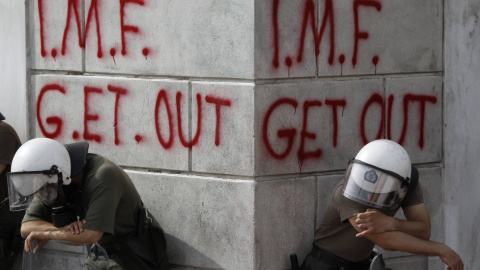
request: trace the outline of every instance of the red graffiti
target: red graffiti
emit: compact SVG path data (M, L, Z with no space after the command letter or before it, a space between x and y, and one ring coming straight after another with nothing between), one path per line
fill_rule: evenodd
M66 26L65 26L63 38L62 43L62 47L61 51L62 55L65 55L66 49L66 40L68 32L70 28L71 14L71 10L73 9L75 16L75 20L77 25L77 29L79 46L83 49L82 34L81 29L80 16L78 10L78 0L68 0Z
M286 57L285 62L286 66L288 66L290 68L292 66L293 62L291 58L290 57Z
M391 131L391 125L390 127L391 122L393 106L394 96L392 95L390 95L388 99L387 119L388 123L389 123L387 127L387 138L391 139L392 138Z
M297 128L290 128L282 129L277 132L278 138L287 138L287 145L285 151L281 153L277 153L273 150L272 145L268 136L268 128L271 116L274 111L278 109L279 106L286 105L290 105L296 109L298 105L298 101L288 98L281 98L272 104L266 113L263 124L262 131L263 132L262 136L264 144L269 154L276 159L281 160L287 157L293 149L293 142L297 132ZM323 103L319 100L306 100L303 105L303 122L302 129L300 133L300 145L297 152L300 168L306 159L317 159L321 157L322 153L322 148L317 148L316 150L307 152L304 150L306 139L315 140L317 136L314 132L308 131L309 115L309 111L311 107L321 107ZM335 148L337 144L338 130L338 123L337 108L340 107L346 108L346 101L342 99L326 99L325 104L332 107L332 114L334 126L333 143Z
M372 63L374 64L375 68L375 73L376 75L378 60L379 62L379 58L378 56L374 56L372 59Z
M95 12L96 31L97 33L97 56L98 58L102 58L103 56L101 39L100 28L99 14L97 0L92 0L88 13L88 14L86 22L86 29L84 45L85 46L86 39L87 39L93 12Z
M110 51L110 55L111 55L113 60L116 66L115 56L116 52L115 48L112 48Z
M308 18L311 17L310 23L311 29L313 33L314 38L315 50L315 55L317 58L320 53L320 46L321 42L326 26L327 20L329 20L330 28L330 51L328 63L332 66L335 52L335 42L334 19L333 4L333 0L326 0L325 3L324 12L322 22L319 32L317 36L316 29L317 29L315 11L315 5L313 0L307 0L305 4L302 27L300 41L300 45L298 54L297 58L297 62L301 62L303 57L304 41L305 41L307 24L308 24Z
M366 32L361 32L359 29L359 19L358 12L359 6L370 6L376 8L377 11L380 11L382 7L381 3L377 1L373 0L354 0L353 4L354 18L355 29L354 38L354 50L352 60L352 66L356 66L357 61L358 49L358 44L360 39L364 39L364 40L368 39L370 33Z
M404 118L402 130L400 138L398 142L399 144L403 144L405 140L408 124L408 118L409 104L412 102L420 102L420 119L419 130L420 134L418 144L422 150L424 146L424 134L425 116L425 112L426 102L436 104L437 100L436 96L418 95L410 94L406 94L403 99L403 113ZM392 139L391 133L390 128L391 130L391 110L394 99L393 95L390 95L388 101L389 106L388 115L387 138Z
M405 141L408 125L408 121L409 103L416 102L420 103L420 115L419 117L420 121L418 131L419 129L419 138L418 145L422 150L424 146L424 136L425 114L426 102L436 104L437 100L435 96L422 95L406 94L403 98L403 122L402 131L398 143L403 145ZM378 103L382 109L382 116L380 120L380 127L375 139L378 139L382 137L384 128L384 116L385 106L383 97L378 94L374 94L368 101L364 108L362 113L361 128L362 142L365 144L370 141L366 138L364 127L366 114L370 106L374 103ZM390 95L388 99L387 118L387 132L386 136L388 139L392 139L391 129L392 121L392 115L394 96Z
M100 26L99 13L98 8L98 4L97 0L92 0L88 13L86 23L85 35L85 39L82 41L81 25L80 21L81 21L78 9L78 0L69 0L67 7L67 14L66 25L64 31L62 42L62 47L61 51L62 55L66 55L66 42L68 34L70 28L71 14L72 9L75 16L75 21L77 26L78 40L80 48L85 48L86 43L86 39L87 39L93 12L95 12L95 17L97 36L97 57L100 58L103 56L101 41ZM43 12L39 11L40 15ZM53 57L53 50L52 55Z
M57 128L52 132L48 132L45 128L41 120L41 107L43 98L46 92L51 91L58 91L63 94L66 93L65 89L61 86L57 84L50 84L43 87L40 92L37 101L37 120L41 131L45 137L53 139L57 138L60 134L62 129L63 124L63 120L58 116L51 116L46 118L46 124L53 125Z
M316 140L316 134L311 132L307 131L308 119L308 112L309 108L314 106L319 107L322 105L322 102L317 100L311 101L304 101L303 112L303 125L302 130L300 134L300 146L298 152L298 157L301 168L305 159L311 158L315 159L320 157L322 153L322 149L318 148L314 151L306 152L304 151L305 141L305 137L312 140Z
M97 49L97 57L102 59L103 55L100 13L100 6L102 2L97 0L92 0L86 16L85 24L85 35L82 39L82 31L80 5L80 0L68 0L67 5L65 26L63 30L62 42L60 51L62 55L68 54L67 38L68 40L72 21L76 24L79 48L86 49L86 43L93 21L96 25ZM139 33L140 29L136 26L127 24L125 23L126 13L126 5L130 3L144 6L144 0L119 0L120 8L119 13L120 11L121 53L122 55L126 55L128 51L126 35L128 33ZM40 46L42 58L47 56L47 50L45 46L46 33L45 24L45 17L46 9L44 6L44 0L38 0L38 7L40 30ZM151 49L144 47L142 53L146 59L149 54ZM54 59L56 60L57 53L57 49L52 49L51 52ZM113 57L116 55L110 51L111 56Z
M173 135L173 125L171 112L169 103L167 95L167 93L163 88L159 93L157 97L155 108L155 125L157 136L161 145L166 149L168 149L172 147L174 138ZM161 128L159 119L159 115L160 107L162 100L164 101L166 108L169 125L169 137L168 142L164 140L161 134Z
M341 75L343 75L343 64L345 61L345 55L343 54L342 53L339 57L339 62L341 65Z
M81 137L80 136L78 131L74 131L72 134L72 138L76 140L77 140Z
M281 0L273 0L273 9L272 13L273 23L273 30L274 50L274 57L272 65L276 68L280 67L279 66L279 36L278 19L278 15L279 1Z
M299 135L298 149L294 152L297 156L300 167L308 160L319 160L324 153L320 144L313 147L309 144L318 143L318 134L324 134L312 128L311 122L319 118L310 116L313 109L331 112L333 133L331 137L333 148L337 147L339 143L339 134L346 131L339 130L340 110L342 116L347 107L346 99L305 100L302 104L303 117L300 124L291 123L290 126L283 126L274 132L276 137L270 135L269 127L272 123L275 114L275 119L281 118L280 112L284 114L295 114L300 102L294 99L284 97L274 101L266 111L261 128L261 138L267 154L277 160L283 160L293 153L297 131ZM181 145L186 148L191 148L199 143L204 129L205 107L209 104L215 107L215 113L216 121L214 142L217 147L221 145L222 124L226 121L222 112L232 105L232 101L226 98L206 94L203 104L202 94L196 94L197 120L195 135L186 134L183 129L182 106L182 92L176 92L176 110L172 111L169 96L167 90L162 89L157 93L154 111L154 122L156 135L160 145L165 149L172 149L175 139L174 113L177 113L177 121L178 135ZM108 91L89 85L83 88L84 100L83 139L99 143L103 143L103 134L91 130L91 123L101 120L101 115L95 111L91 104L92 100L110 93L115 94L113 128L114 142L116 146L122 145L120 115L126 104L130 91L124 87L111 85L107 86ZM372 140L385 137L391 139L393 109L395 97L390 95L386 103L382 94L374 93L366 101L361 111L359 121L359 139L365 144ZM409 93L402 96L403 123L399 123L402 127L398 142L403 145L406 141L409 124L409 114L412 110L412 104L418 104L418 111L419 127L414 129L419 133L418 145L421 150L424 146L427 103L437 104L437 97L429 95L418 95ZM59 91L64 97L67 93L65 88L58 84L46 84L39 92L36 111L39 128L45 137L56 139L63 133L64 121L60 116L52 115L42 119L42 109L45 105L44 96ZM148 135L136 134L132 139L138 144L148 141ZM378 122L378 130L367 131L366 127ZM75 140L80 139L82 133L74 129L72 136ZM368 114L375 107L380 108L381 114ZM53 127L53 131L47 130L45 123ZM372 138L368 138L366 134L375 134ZM162 130L167 128L169 130L162 134ZM357 115L356 111L348 115ZM164 127L161 123L168 123Z
M197 130L196 134L194 138L191 142L186 142L188 141L184 138L182 125L181 110L181 99L182 95L179 91L176 96L177 108L178 129L180 141L184 147L188 147L190 148L197 143L201 133L202 108L201 94L197 94L196 98L197 100L197 106L198 110L197 115Z
M162 146L166 149L172 148L173 142L173 124L169 101L166 91L162 89L158 95L155 110L155 121L157 136ZM201 133L201 127L203 115L202 111L201 94L196 95L198 112L197 113L197 131L195 136L190 143L188 142L183 134L181 111L181 101L182 95L179 91L176 96L177 106L177 117L180 141L184 147L190 148L198 143ZM215 145L220 146L221 112L221 106L230 106L232 101L225 99L221 99L210 96L205 97L206 102L215 104L216 108L216 116ZM169 140L166 142L162 137L160 132L159 111L162 99L164 101L166 108L169 125Z
M135 140L138 144L139 143L143 141L143 136L142 136L138 134L135 136Z
M338 133L338 119L337 108L338 106L343 107L344 110L346 106L346 100L342 99L341 100L337 100L325 99L325 104L332 107L333 127L333 145L335 149L337 145Z
M171 109L169 97L165 89L161 89L157 95L154 111L154 121L156 136L161 146L165 149L171 149L174 143L175 133L175 128L173 122L174 116ZM97 113L93 113L94 108L90 104L93 94L104 95L105 91L101 88L88 85L90 86L84 86L84 106L83 139L102 143L103 139L102 134L94 133L90 128L89 124L100 120L101 116ZM197 107L197 130L194 137L189 141L183 130L181 106L182 104L182 92L176 92L176 107L178 130L178 134L181 144L186 148L190 148L198 144L203 130L202 125L204 117L202 99L201 93L196 95ZM52 138L58 138L63 131L63 119L58 116L50 116L46 118L46 123L55 126L55 130L52 132L47 131L41 118L41 111L43 99L45 94L50 91L58 91L65 95L65 89L61 86L57 84L48 84L42 88L39 94L37 102L37 119L41 131L45 137ZM120 122L119 116L124 107L122 104L128 101L129 90L121 86L107 85L108 92L115 94L114 115L113 123L114 131L114 144L118 146L124 143L120 135L122 126ZM221 98L211 95L206 95L205 100L206 102L215 106L216 125L215 130L215 138L214 142L216 146L220 146L221 142L222 116L222 110L226 107L230 107L232 103L229 99ZM149 139L141 134L136 134L133 139L139 144ZM80 132L75 129L72 133L72 138L76 140L80 139ZM163 138L161 130L168 127L168 138ZM161 126L161 119L168 119L168 126L165 127ZM162 106L165 106L166 115L162 115Z
M140 5L144 5L144 1L140 0L120 0L120 9L121 31L122 49L121 51L122 55L126 55L127 51L126 46L125 33L127 32L131 32L138 33L140 29L136 26L130 25L126 25L124 21L125 19L125 5L128 3L134 3Z
M361 114L360 131L361 136L363 144L367 144L369 141L366 136L365 131L365 127L366 115L371 105L375 104L376 102L381 108L381 116L378 133L374 139L378 139L382 138L383 133L384 121L384 115L385 109L383 97L379 94L373 94L369 99L365 105Z
M142 53L145 57L146 61L147 60L147 56L148 56L150 51L149 48L144 48L142 51Z
M385 105L383 96L375 92L366 102L362 110L360 118L360 138L363 144L367 144L371 140L383 138L384 136L385 125L387 125L387 132L386 137L391 140L392 110L394 97L391 95L388 100L387 121L385 124ZM286 146L284 151L279 153L274 150L272 140L269 136L268 129L271 119L272 114L280 107L286 105L293 107L295 112L299 102L297 100L289 98L280 98L271 105L266 112L263 122L262 129L262 135L263 143L269 155L275 159L282 160L288 157L293 150L294 140L297 133L297 129L293 127L284 128L277 131L277 135L279 139L286 139ZM300 133L300 142L297 157L301 168L303 163L308 159L319 159L322 155L322 149L318 146L315 150L308 152L305 151L307 140L315 140L317 136L318 131L308 129L309 123L309 110L313 107L321 107L323 103L319 100L305 100L303 106L303 110L302 129ZM407 94L403 98L403 114L404 118L402 130L398 143L403 144L406 139L406 135L408 127L408 112L411 110L409 104L413 102L419 103L420 106L418 119L420 119L419 129L419 137L418 145L422 150L424 146L424 130L426 110L426 103L431 103L435 104L437 100L436 96ZM339 122L338 110L342 107L342 116L348 102L344 99L325 99L324 105L331 107L333 122L333 147L336 148L338 144ZM379 120L379 128L374 138L367 138L365 127L367 122L377 121L377 119L367 119L367 114L374 105L380 106L381 111Z
M303 7L302 23L300 31L300 37L297 57L297 62L302 62L303 58L307 29L310 28L313 35L313 40L315 51L316 62L320 53L320 46L328 24L329 34L329 51L328 61L329 65L333 65L335 57L335 12L333 0L325 0L321 22L318 26L317 23L321 21L316 16L315 0L305 0ZM361 31L359 25L359 15L358 11L360 6L368 6L373 7L380 11L382 7L381 3L375 0L353 0L353 12L355 29L353 34L354 40L352 63L354 68L357 62L359 42L360 38L364 40L368 39L369 33L365 31ZM272 64L274 68L278 68L280 63L279 59L280 55L280 31L278 19L281 15L279 14L280 0L273 0L272 8L273 40L273 59ZM345 55L341 54L338 60L342 66L342 74L343 72L343 64L345 60ZM285 65L289 68L293 65L288 56L285 60ZM375 66L378 61L379 57L375 56L373 61Z
M53 50L52 48L51 54L55 61L56 61L57 51L55 48Z
M116 94L115 105L114 125L115 139L115 145L119 145L120 143L119 137L118 134L118 124L119 126L118 119L118 114L120 101L120 97L123 95L127 95L128 91L129 90L124 89L124 88L108 85L108 91L112 92Z
M279 154L275 152L271 145L270 141L268 137L268 126L270 119L271 115L279 106L284 105L289 105L295 108L295 112L298 105L298 103L296 100L288 98L281 98L271 105L266 114L263 124L263 134L262 136L264 144L267 149L268 153L276 159L280 160L283 159L289 155L293 147L293 141L296 134L296 128L291 128L278 130L277 135L280 138L287 138L287 146L284 152Z
M84 131L83 138L86 140L93 140L99 143L102 141L102 137L98 134L90 133L88 125L88 122L93 121L98 121L99 119L99 115L97 114L90 114L89 97L91 92L92 93L103 94L103 92L101 88L100 88L85 86L84 89Z
M41 53L42 57L46 57L47 53L46 52L44 39L45 41L44 29L44 15L43 0L38 0L39 17L40 31L40 37L41 49Z
M221 119L221 106L231 106L231 104L230 100L217 98L212 96L206 96L205 100L208 104L209 103L215 104L216 112L216 120L215 141L215 145L218 146L220 145L220 139Z

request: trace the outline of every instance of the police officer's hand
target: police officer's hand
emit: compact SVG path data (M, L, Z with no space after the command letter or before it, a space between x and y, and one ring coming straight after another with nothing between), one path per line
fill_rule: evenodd
M387 231L391 231L395 229L394 219L375 209L367 209L367 211L363 213L357 215L355 222L361 230L365 230L355 236L362 237L370 233L382 233Z
M24 248L26 252L28 252L33 249L32 245L35 239L37 242L37 246L34 248L33 253L35 253L48 243L48 237L45 232L33 231L28 236L25 240L24 244Z
M83 227L84 226L82 225L87 223L86 219L84 219L80 221L76 221L64 227L65 230L73 232L71 233L73 234L79 234L84 231Z
M464 265L459 255L454 251L445 245L443 245L443 249L439 256L442 261L447 265L448 265L448 270L462 270L464 269Z

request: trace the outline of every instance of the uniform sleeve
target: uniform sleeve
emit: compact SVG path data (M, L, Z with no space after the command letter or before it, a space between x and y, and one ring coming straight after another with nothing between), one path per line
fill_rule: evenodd
M116 210L121 197L121 194L116 186L109 184L109 181L97 181L99 184L91 188L88 196L89 200L88 205L88 209L85 215L87 222L84 226L84 228L91 230L114 234L115 216Z
M332 198L332 202L333 206L338 212L340 216L342 222L348 222L348 219L351 217L364 212L369 208L362 204L356 202L348 198L343 195L343 185L338 185L336 188Z
M29 221L40 220L46 221L52 223L51 212L49 208L45 205L35 198L27 209L23 218L22 223Z
M424 203L423 192L423 191L421 186L419 182L414 189L410 191L408 191L401 203L401 207L404 208L411 206L416 205L423 203Z
M16 136L7 130L0 130L0 164L4 164L11 165L11 161L12 161L18 147L17 142Z

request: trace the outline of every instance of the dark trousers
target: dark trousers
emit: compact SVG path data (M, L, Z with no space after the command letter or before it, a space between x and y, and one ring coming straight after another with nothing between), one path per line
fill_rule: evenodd
M89 255L84 263L83 270L101 270L105 269L112 270L128 270L132 269L153 270L170 270L170 267L167 258L165 257L158 266L153 266L147 263L133 252L125 248L115 249L114 247L104 248L106 249L100 248L96 244L89 248Z
M23 244L23 240L20 235L20 227L18 226L8 224L4 222L0 222L0 270L7 270L12 269L13 265L14 264L18 254L22 254Z
M366 259L360 262L351 262L336 256L326 251L321 249L314 244L313 245L312 250L307 256L303 262L300 269L303 270L368 270L370 265L370 258Z

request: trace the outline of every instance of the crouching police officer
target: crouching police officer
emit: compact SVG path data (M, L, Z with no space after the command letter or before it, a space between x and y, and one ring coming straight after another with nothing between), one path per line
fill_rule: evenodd
M108 263L111 269L170 269L166 254L166 242L161 228L153 227L139 195L130 178L121 168L105 157L88 153L88 142L82 142L64 145L52 139L38 138L26 142L16 153L12 163L12 169L8 176L11 193L11 207L19 208L28 206L21 228L21 234L25 239L25 251L38 251L50 240L76 244L93 244L83 269L101 269L103 263ZM32 240L37 240L38 246L32 249Z
M10 165L17 149L21 146L21 142L14 128L5 122L4 123L5 118L0 112L0 269L7 270L12 269L14 263L18 254L22 255L21 248L23 245L23 240L20 236L20 227L21 221L24 215L24 211L10 211L8 205L7 173L10 172Z
M363 147L349 164L344 178L336 187L322 218L320 225L315 234L312 251L305 259L301 267L302 270L364 270L369 269L371 252L376 244L387 250L395 250L422 255L437 256L453 270L463 270L463 263L459 255L444 244L430 241L430 219L428 211L424 203L422 190L418 180L418 170L411 165L409 156L403 147L393 141L381 139L371 142ZM400 207L402 207L406 220L392 218Z

